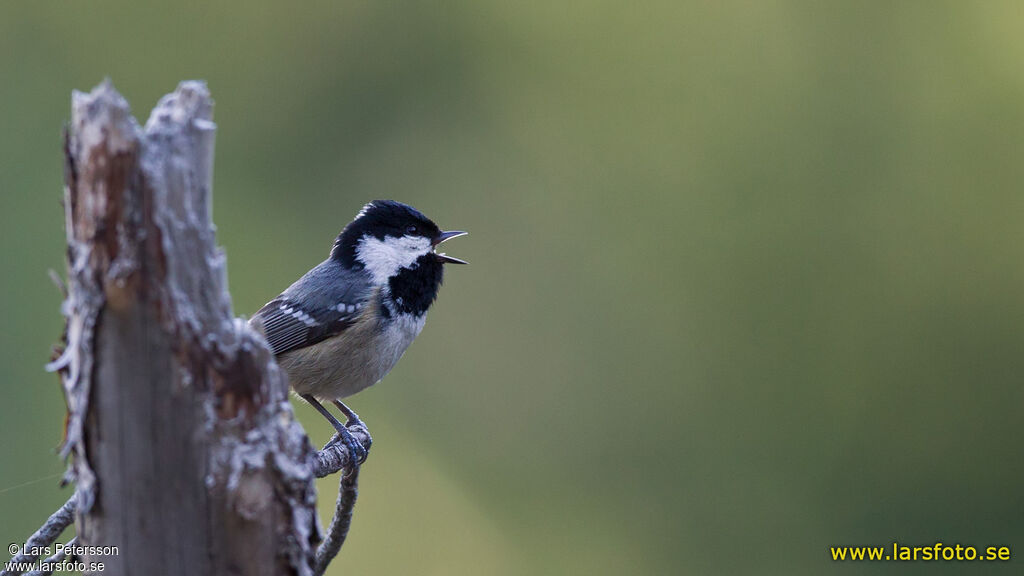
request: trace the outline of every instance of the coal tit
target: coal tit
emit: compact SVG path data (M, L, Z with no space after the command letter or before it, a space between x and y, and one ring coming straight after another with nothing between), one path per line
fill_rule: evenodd
M434 251L437 246L447 240L467 233L460 231L441 231L436 224L414 208L396 201L376 200L367 204L337 237L328 259L316 266L256 313L249 323L262 331L278 362L287 375L292 389L331 422L358 463L365 459L366 450L320 402L333 402L352 424L360 422L357 415L340 401L380 381L394 366L424 326L426 312L437 296L445 263L467 264L462 260Z

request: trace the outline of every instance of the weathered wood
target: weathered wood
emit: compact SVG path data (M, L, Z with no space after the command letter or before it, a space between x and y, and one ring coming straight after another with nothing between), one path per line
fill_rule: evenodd
M226 286L224 256L216 247L210 211L214 133L211 99L203 83L185 82L159 103L143 129L132 118L126 101L106 82L89 94L75 93L66 150L66 200L69 279L67 349L54 365L62 373L70 412L66 450L73 455L73 478L78 487L77 526L79 545L118 545L120 555L102 558L106 574L268 575L311 574L318 537L313 480L314 452L287 403L287 385L259 336L233 316Z

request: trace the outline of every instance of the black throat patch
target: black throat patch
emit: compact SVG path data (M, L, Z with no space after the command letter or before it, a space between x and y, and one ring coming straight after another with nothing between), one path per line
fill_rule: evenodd
M419 315L425 313L435 299L443 279L443 265L432 252L418 258L413 268L404 268L389 279L389 286L391 298L398 312Z

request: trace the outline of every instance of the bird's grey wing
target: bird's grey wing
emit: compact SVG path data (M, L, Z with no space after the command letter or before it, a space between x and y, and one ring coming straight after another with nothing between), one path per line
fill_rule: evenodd
M308 273L279 296L260 309L249 322L254 325L262 325L266 339L275 355L312 345L341 332L353 324L366 307L373 292L367 279L359 273L329 268L337 264L325 262Z

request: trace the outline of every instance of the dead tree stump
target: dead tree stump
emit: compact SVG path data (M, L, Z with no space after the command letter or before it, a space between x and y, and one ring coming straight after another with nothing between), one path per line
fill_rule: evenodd
M72 120L67 133L65 198L69 292L63 309L67 319L67 347L53 366L61 372L70 411L65 452L71 455L76 494L78 545L119 547L119 555L102 557L107 575L184 574L195 576L311 574L319 535L315 513L314 452L287 403L287 384L260 337L233 315L227 289L224 254L216 247L211 217L211 190L215 126L212 121L212 101L203 82L186 82L160 101L143 128L132 117L127 103L107 81L88 94L74 93Z

